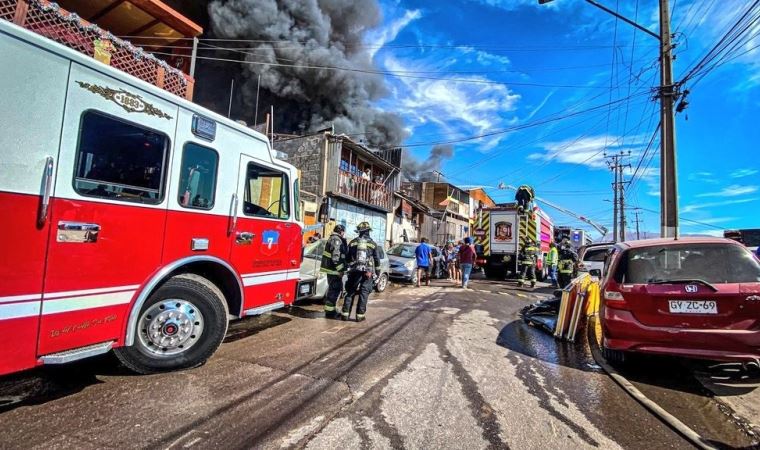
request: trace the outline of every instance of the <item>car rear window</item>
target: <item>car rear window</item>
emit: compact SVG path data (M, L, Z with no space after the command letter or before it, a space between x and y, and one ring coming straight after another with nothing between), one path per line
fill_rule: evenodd
M654 282L700 280L715 284L724 283L741 283L760 282L760 263L743 247L737 245L717 243L713 244L678 244L629 249L616 273L616 281L628 284L644 284Z
M607 248L600 248L596 249L587 249L583 257L583 261L601 262L605 261L608 250Z

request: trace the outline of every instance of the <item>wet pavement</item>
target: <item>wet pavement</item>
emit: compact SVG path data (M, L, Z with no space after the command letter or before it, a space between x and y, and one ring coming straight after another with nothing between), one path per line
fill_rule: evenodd
M325 320L318 304L305 304L232 324L224 344L206 366L182 372L138 377L122 369L112 357L106 356L61 367L48 367L0 379L0 448L436 448L690 448L689 444L622 391L595 363L586 342L557 342L549 335L522 322L516 313L524 306L551 295L550 289L519 289L510 284L476 279L466 291L441 281L430 287L395 287L381 295L374 294L364 323ZM696 380L693 368L678 362L642 359L626 373L644 392L721 447L750 447L757 442L740 421L733 420L722 402L713 398Z

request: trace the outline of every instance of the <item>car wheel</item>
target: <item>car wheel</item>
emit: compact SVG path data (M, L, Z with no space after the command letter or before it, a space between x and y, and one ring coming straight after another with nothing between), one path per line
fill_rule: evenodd
M378 279L375 285L375 290L379 293L383 292L386 290L388 283L388 278L387 274L381 274Z
M413 284L417 284L418 280L418 276L416 272L410 277L410 282Z
M219 347L226 333L228 324L227 309L223 294L210 280L194 274L182 274L173 277L152 293L140 310L136 326L134 344L128 347L122 347L115 350L116 357L128 368L138 373L145 374L196 367L204 363Z

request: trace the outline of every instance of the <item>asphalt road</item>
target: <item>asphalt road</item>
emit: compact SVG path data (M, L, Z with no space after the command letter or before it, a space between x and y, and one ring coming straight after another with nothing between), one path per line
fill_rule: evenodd
M596 366L584 343L559 343L545 333L525 325L516 315L520 308L550 294L520 290L506 283L475 281L467 291L442 281L431 287L393 288L381 295L374 294L365 323L325 320L318 304L303 305L235 323L217 354L204 367L177 373L146 376L130 375L109 356L58 368L45 368L0 379L0 448L311 448L463 448L690 448L689 444L646 411ZM716 405L664 375L637 381L653 389L664 404L674 405L683 420L698 423L717 446L748 447L755 442Z

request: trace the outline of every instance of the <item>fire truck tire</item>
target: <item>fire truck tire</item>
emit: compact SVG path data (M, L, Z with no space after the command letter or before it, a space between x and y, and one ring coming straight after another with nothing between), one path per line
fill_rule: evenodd
M221 291L215 284L203 277L193 274L182 274L172 277L151 294L142 307L139 316L133 345L113 350L119 359L128 369L141 374L146 374L192 368L202 365L220 346L228 328L228 309Z

